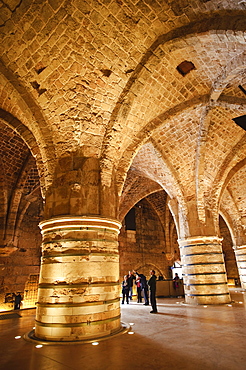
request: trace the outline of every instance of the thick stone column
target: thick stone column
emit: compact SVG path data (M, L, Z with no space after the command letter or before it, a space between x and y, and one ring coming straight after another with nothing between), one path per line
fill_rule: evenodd
M186 303L191 304L223 304L228 303L231 301L227 283L227 278L222 250L221 238L210 236L197 236L179 240L181 259L183 270L183 277Z
M37 307L35 337L51 341L72 341L98 339L119 332L121 328L120 317L118 235L121 224L113 219L96 216L74 216L55 217L40 223L43 239L41 269Z
M235 254L240 278L241 283L241 287L244 289L246 289L246 245L244 245L240 246L234 247Z

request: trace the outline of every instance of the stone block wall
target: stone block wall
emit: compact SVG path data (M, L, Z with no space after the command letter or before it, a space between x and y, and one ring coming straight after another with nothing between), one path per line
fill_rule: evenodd
M13 309L13 293L20 292L23 298L29 293L26 292L31 276L35 276L39 275L40 268L41 248L41 234L38 226L39 222L39 218L33 210L32 211L32 205L27 212L20 227L19 234L19 246L18 250L7 257L1 257L0 260L0 311ZM25 308L25 302L23 301L21 308ZM33 291L32 295L36 293Z
M177 236L169 239L175 240L175 245L171 245L171 253L167 253L165 233L161 221L153 208L146 200L142 200L135 206L136 230L127 230L124 222L119 237L120 269L120 279L123 280L123 276L128 273L129 270L137 270L148 277L150 276L149 269L154 269L157 275L162 274L166 278L170 278L170 267L173 265L174 261L180 259L177 241Z

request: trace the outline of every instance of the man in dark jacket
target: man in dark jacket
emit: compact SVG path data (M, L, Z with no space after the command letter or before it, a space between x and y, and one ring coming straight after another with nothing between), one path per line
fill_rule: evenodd
M19 292L16 294L14 294L14 307L15 311L16 309L20 309L20 305L22 300L22 297L20 293Z
M156 278L155 271L153 270L150 271L151 277L148 282L148 283L150 290L150 300L152 308L152 312L151 310L150 313L157 313L156 298L156 282L157 276Z
M140 278L141 289L142 289L144 296L144 301L145 301L144 305L149 305L148 290L148 286L146 276L143 274L141 274L136 271L133 272L138 275Z
M136 278L132 272L133 271L129 271L128 277L129 289L129 299L132 300L133 290L133 281L137 279Z

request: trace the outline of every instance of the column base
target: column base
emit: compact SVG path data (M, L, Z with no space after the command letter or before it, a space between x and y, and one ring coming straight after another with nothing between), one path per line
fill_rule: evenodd
M194 296L196 297L186 295L185 298L185 303L189 304L190 305L221 305L231 303L231 300L229 292L228 294L224 294L220 296L218 294L209 296L208 294L205 296Z
M35 343L37 345L64 345L83 344L97 342L109 339L110 338L121 335L126 333L131 329L130 325L122 322L120 328L119 328L113 332L106 336L100 337L95 337L87 338L83 340L74 340L74 337L73 339L68 341L48 340L44 340L36 337L35 335L35 331L34 329L28 333L24 334L23 339L24 339L29 342Z

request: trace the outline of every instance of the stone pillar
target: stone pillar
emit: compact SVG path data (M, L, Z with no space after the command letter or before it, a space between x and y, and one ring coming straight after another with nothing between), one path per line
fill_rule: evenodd
M72 341L96 339L121 332L119 290L119 270L118 235L121 225L117 220L96 216L75 216L54 217L40 223L43 238L42 249L42 256L36 319L35 337L51 341Z
M241 283L241 287L244 289L246 289L246 245L244 245L240 246L234 247L235 254L240 278Z
M227 278L222 250L221 238L210 236L197 236L179 240L181 259L183 270L183 277L186 303L191 304L223 304L228 303L231 301L227 283Z

